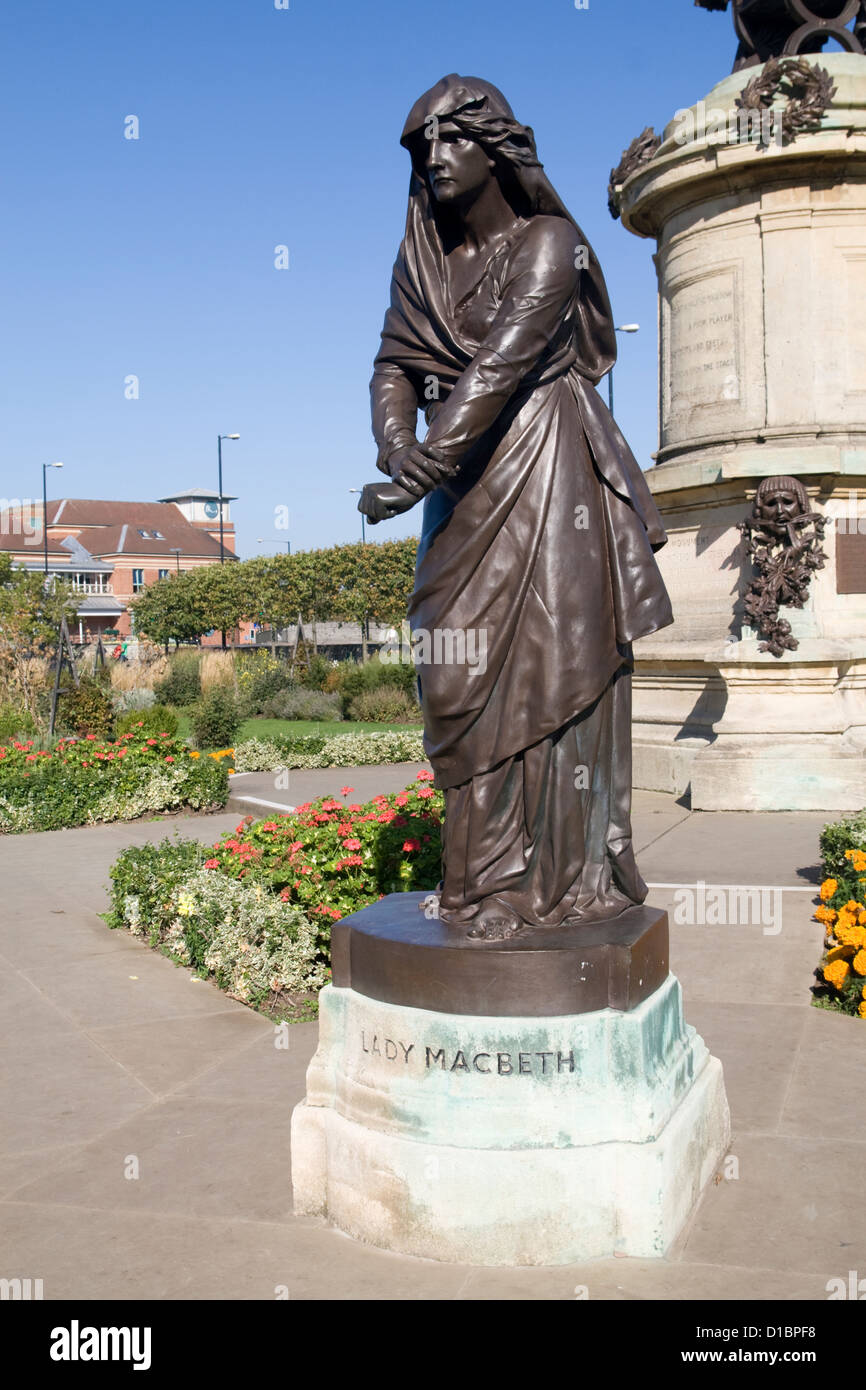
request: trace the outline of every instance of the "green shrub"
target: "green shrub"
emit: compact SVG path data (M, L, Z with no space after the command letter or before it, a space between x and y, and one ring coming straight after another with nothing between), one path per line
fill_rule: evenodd
M394 686L383 686L370 690L364 691L353 699L350 706L351 719L362 722L405 723L421 723L421 714L419 706L405 691Z
M213 686L195 707L192 713L192 727L196 746L200 749L218 749L227 747L233 743L241 722L236 700L232 691L224 686Z
M162 705L152 705L151 707L138 710L133 709L117 718L116 723L116 732L118 737L128 732L144 737L155 736L165 733L174 738L177 733L179 725L179 717L175 710Z
M270 699L265 705L262 712L268 718L311 721L338 721L342 719L342 702L339 694L307 689L291 689L284 691Z
M104 918L112 928L147 923L150 945L156 944L160 934L159 923L166 899L193 872L202 867L209 851L200 842L166 838L158 844L129 847L121 853L110 870L111 885L111 908Z
M850 862L846 857L846 850L866 850L866 810L841 819L825 826L820 834L819 841L822 858L823 878L847 879L851 874Z
M166 676L155 685L155 693L158 700L162 703L183 707L193 705L201 697L200 655L199 651L182 651L174 654L170 659L170 668Z
M238 654L236 661L236 676L239 708L244 718L254 717L263 713L268 702L285 691L296 689L288 662L263 649L256 652Z
M174 958L213 978L219 987L255 1007L272 1005L291 993L317 991L326 981L326 967L318 951L316 931L303 912L270 893L262 893L261 886L203 869L205 851L197 843L164 841L161 845L126 849L112 868L111 910L105 917L112 927L124 927L168 951Z
M35 732L35 722L27 710L22 707L12 703L0 704L0 740L24 737Z
M327 681L327 688L337 690L342 700L344 717L349 717L350 708L353 700L363 693L385 687L404 691L409 698L417 699L417 674L413 664L405 662L384 662L375 657L363 664L350 661L341 663L331 671Z
M324 691L333 665L320 654L310 652L306 669L299 673L299 684L304 688L311 690Z
M58 723L65 730L79 736L94 735L98 738L110 738L113 732L115 715L112 700L104 682L91 676L81 676L77 687L73 685L62 690L58 702Z

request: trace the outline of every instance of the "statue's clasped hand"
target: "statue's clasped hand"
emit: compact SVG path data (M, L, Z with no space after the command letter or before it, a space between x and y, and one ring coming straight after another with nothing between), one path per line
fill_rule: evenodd
M452 472L443 466L435 449L414 444L395 451L388 462L392 477L390 482L376 482L365 485L357 507L372 524L392 518L411 508L419 500L440 485Z
M437 487L451 472L443 467L440 452L434 447L415 443L399 449L390 457L388 465L392 478L418 499Z
M414 506L417 498L396 482L381 481L365 484L357 507L367 518L371 525L398 515Z

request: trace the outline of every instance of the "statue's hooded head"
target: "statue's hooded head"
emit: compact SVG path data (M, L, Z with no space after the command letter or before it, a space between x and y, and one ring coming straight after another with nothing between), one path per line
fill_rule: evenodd
M430 141L436 138L439 124L446 122L479 145L491 161L503 192L517 217L530 217L537 213L561 216L573 220L547 178L537 155L532 128L519 123L503 94L491 83L479 78L449 74L416 101L404 126L401 142L411 155L413 170L412 195L426 197L429 212L446 231L449 215L430 195L426 164Z
M477 144L487 156L506 199L518 220L546 214L565 218L576 228L576 243L586 252L575 336L578 371L596 383L616 359L616 343L609 301L600 266L581 230L550 183L537 156L532 128L519 124L503 94L493 84L478 78L449 74L415 101L400 137L413 162L405 237L394 275L399 297L383 334L383 355L421 372L449 373L442 361L443 344L455 343L454 380L473 352L460 337L460 328L450 317L442 294L443 258L450 240L461 231L454 207L432 195L427 164L431 140L438 139L438 126L446 124ZM412 339L424 339L417 351L406 348ZM436 323L427 329L422 321L425 315ZM423 315L415 310L423 304Z

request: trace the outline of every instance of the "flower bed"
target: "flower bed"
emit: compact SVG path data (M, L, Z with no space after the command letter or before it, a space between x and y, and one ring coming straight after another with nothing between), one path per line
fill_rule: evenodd
M229 994L259 1009L297 1011L307 997L327 981L326 965L318 948L316 931L303 912L289 906L260 883L244 883L202 867L207 851L198 842L166 840L162 844L128 848L121 854L112 869L111 911L105 917L110 926L125 928L217 984Z
M351 787L341 789L342 801L326 797L299 807L294 814L255 821L249 816L232 832L216 843L205 867L237 879L261 882L284 901L300 907L324 928L390 892L434 889L440 878L443 795L428 785L433 775L423 770L405 791L375 798L367 804L345 804ZM321 934L325 950L329 933Z
M866 835L862 817L825 828L821 838L825 876L820 889L821 903L813 914L825 929L825 951L816 974L819 982L814 991L816 1003L823 1007L866 1019Z
M33 740L0 745L0 832L41 831L101 821L130 820L145 814L187 807L196 810L219 809L228 799L228 777L225 765L208 757L193 761L186 746L167 735L141 737L129 732L114 742L101 741L90 735L81 739L61 739L53 750L34 750Z
M424 761L426 755L421 731L408 728L406 732L376 732L339 734L326 737L317 735L257 738L239 742L234 749L234 764L236 772L254 772L286 769L344 767L391 763Z
M105 916L111 927L124 927L210 976L233 995L269 1012L296 1004L293 994L316 991L327 980L332 923L391 892L434 889L440 877L440 844L443 795L429 786L432 774L423 771L406 791L376 798L363 805L346 802L353 788L341 788L342 800L327 796L292 813L255 822L249 816L209 850L195 841L171 840L124 850L112 867L111 911Z

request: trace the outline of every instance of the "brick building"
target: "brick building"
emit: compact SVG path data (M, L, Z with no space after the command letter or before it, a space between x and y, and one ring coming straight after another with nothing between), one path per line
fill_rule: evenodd
M76 610L77 629L70 623L72 639L85 643L107 632L129 637L132 627L128 603L144 587L171 573L220 562L219 526L220 494L203 489L191 489L154 502L103 501L66 498L47 503L48 572L70 581L74 592L81 597ZM42 503L8 500L0 512L0 549L11 553L14 561L33 571L42 571L45 559L45 539L42 527ZM228 507L234 498L223 496L223 539L226 560L235 560L235 534Z

